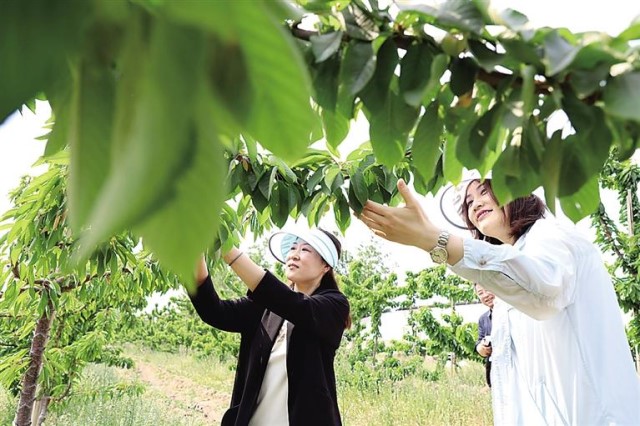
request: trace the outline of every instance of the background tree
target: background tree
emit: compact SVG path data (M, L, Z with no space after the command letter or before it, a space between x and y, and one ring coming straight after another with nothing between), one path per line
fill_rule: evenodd
M448 274L445 266L441 265L432 268L426 269L417 274L408 272L406 281L407 289L407 295L411 295L410 302L411 313L408 319L411 331L405 339L414 343L415 349L423 349L423 353L437 356L442 364L449 359L454 369L457 365L458 360L476 358L475 345L477 334L477 323L463 323L463 319L456 309L458 305L478 302L471 283L453 274ZM428 301L427 306L417 306L417 300Z
M629 160L620 162L613 154L606 163L600 176L600 180L602 187L615 192L619 203L619 211L615 214L606 211L604 204L600 204L598 211L592 215L592 222L596 232L596 240L605 254L612 256L613 261L609 266L609 271L612 277L621 308L626 312L631 314L627 332L630 343L635 350L636 367L640 372L640 359L639 355L640 339L640 280L638 276L638 267L640 263L640 204L638 198L638 192L640 180L640 167Z
M69 146L72 161L69 187L70 225L81 241L75 260L84 259L102 242L126 229L134 231L165 266L187 278L198 254L213 243L226 194L224 149L249 158L256 167L258 146L275 155L270 164L288 163L304 156L310 143L325 138L333 155L347 133L351 120L361 112L370 125L370 141L352 167L339 169L345 184L339 182L334 168L309 167L322 172L304 177L331 182L331 195L317 195L306 209L302 195L316 187L307 180L295 182L282 164L278 168L279 177L260 187L258 180L240 188L269 194L257 202L258 224L281 223L283 217L314 214L332 203L343 219L349 207L358 212L366 197L388 197L397 176L411 176L418 192L436 191L445 181L458 182L463 166L485 172L492 168L496 194L503 203L543 184L549 206L559 196L564 211L575 221L598 208L597 176L612 145L618 148L620 159L628 158L637 148L640 118L640 80L638 48L629 43L640 38L640 23L635 23L616 37L594 32L574 34L565 29L531 28L525 16L515 11L493 11L485 1L450 0L438 6L387 4L373 0L317 0L240 2L149 0L36 0L27 3L11 0L0 5L0 120L37 97L49 100L56 119L45 150L48 157ZM556 111L566 113L574 133L551 132L550 120ZM313 164L327 160L310 156L305 157ZM296 183L300 192L284 191Z
M164 274L139 246L139 241L130 233L123 233L102 244L87 261L73 267L71 263L75 242L67 223L67 200L65 192L67 169L64 158L60 158L45 172L36 178L25 178L11 196L14 207L5 213L2 219L7 232L0 237L0 258L3 265L0 276L0 384L20 395L15 420L17 426L43 424L50 402L60 403L73 392L73 385L80 379L84 366L90 362L130 367L131 361L121 355L122 349L113 342L116 335L132 321L135 312L146 307L147 297L155 290L163 291L178 284L172 276ZM119 387L118 392L140 392L137 386L131 388Z

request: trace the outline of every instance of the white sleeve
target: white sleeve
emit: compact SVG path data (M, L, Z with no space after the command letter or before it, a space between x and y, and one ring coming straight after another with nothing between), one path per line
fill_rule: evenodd
M571 250L572 242L568 234L543 219L537 222L516 246L506 245L493 245L483 241L471 239L464 239L464 257L450 269L465 278L478 283L515 308L535 319L549 319L572 302L575 277L576 260Z

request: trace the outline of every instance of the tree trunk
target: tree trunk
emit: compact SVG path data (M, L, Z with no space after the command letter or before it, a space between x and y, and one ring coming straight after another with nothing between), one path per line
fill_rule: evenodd
M14 426L31 426L33 408L36 396L37 380L42 368L43 356L49 337L52 323L55 313L51 300L49 300L47 311L37 321L31 346L30 353L30 360L28 368L23 378L21 389L20 397L14 422Z

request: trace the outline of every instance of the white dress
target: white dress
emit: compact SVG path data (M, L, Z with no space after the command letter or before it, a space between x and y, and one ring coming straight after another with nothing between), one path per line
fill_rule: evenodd
M457 274L479 284L497 296L493 311L491 373L494 424L502 425L640 425L640 382L634 367L619 307L610 277L596 248L572 227L561 224L552 218L539 219L514 245L493 245L478 240L464 239L464 258L451 268Z

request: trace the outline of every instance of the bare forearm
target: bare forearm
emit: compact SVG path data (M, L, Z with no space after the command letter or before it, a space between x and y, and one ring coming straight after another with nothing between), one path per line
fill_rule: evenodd
M243 253L237 248L234 247L222 257L226 264L231 264L230 266L239 277L251 291L254 291L264 276L266 271L260 266L253 262L249 256Z
M250 290L254 290L265 275L264 269L252 261L249 256L243 253L238 249L234 247L227 253L223 257L224 262L228 264L233 263L229 265ZM197 262L195 274L196 282L198 286L203 284L209 274L204 256L203 254Z

